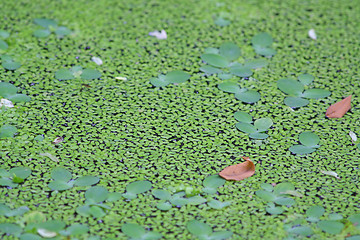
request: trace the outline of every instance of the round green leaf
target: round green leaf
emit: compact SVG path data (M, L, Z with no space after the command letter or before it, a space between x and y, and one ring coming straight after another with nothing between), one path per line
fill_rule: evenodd
M227 26L232 23L230 22L232 21L230 21L219 16L219 17L216 18L214 22L215 24L222 27Z
M16 224L10 223L0 223L0 232L12 235L19 236L22 231L22 228Z
M208 65L204 65L201 67L200 68L201 71L206 73L207 74L213 74L222 73L222 70L218 68Z
M325 232L332 234L340 234L344 227L344 224L340 222L331 220L326 220L324 221L319 221L317 225L319 228Z
M9 96L7 99L11 101L17 103L24 102L28 102L32 99L30 97L24 94L16 94Z
M48 185L48 187L52 190L63 191L69 189L73 187L73 182L68 182L60 180L55 180L51 182Z
M168 202L161 202L156 205L156 206L159 210L166 211L170 210L172 207L172 205Z
M267 183L263 183L259 186L262 186L260 187L267 191L272 192L274 188L271 184Z
M209 53L211 54L205 54L201 55L201 59L207 63L215 67L219 67L221 68L226 67L230 64L229 60L228 60L224 57L220 55L216 54L215 54Z
M305 106L310 102L308 100L300 97L286 97L284 101L285 104L290 107L296 108L300 107Z
M258 132L262 132L266 131L271 127L273 123L271 119L269 118L263 118L259 119L254 122L254 126L257 130Z
M294 145L288 149L290 150L290 151L295 154L308 154L314 152L316 149L317 148L307 147L303 145Z
M219 54L219 49L218 48L208 47L209 48L205 48L204 53L207 54Z
M153 196L159 199L164 200L170 200L171 196L171 195L168 191L160 189L154 189L152 192Z
M57 220L50 220L48 221L43 223L39 223L38 226L38 228L46 229L46 230L54 232L58 232L63 229L65 228L66 224L64 222Z
M283 197L278 197L273 201L277 204L282 205L292 206L291 205L295 204L295 200L291 198Z
M39 30L35 30L33 33L34 36L38 38L43 38L48 37L51 33L51 31L47 29L37 29Z
M9 173L12 178L15 175L16 176L24 179L30 176L31 172L31 169L27 167L16 167L11 169L10 168Z
M232 74L228 73L219 73L218 76L220 79L225 80L231 79L233 76Z
M294 185L292 183L288 182L285 182L277 184L274 188L274 194L278 195L283 194L288 191L294 191L295 189Z
M91 216L90 211L90 206L86 205L84 206L80 206L76 208L76 212L81 215L87 217Z
M313 76L309 74L302 74L298 76L298 79L302 84L307 85L311 83L314 79L314 76Z
M5 216L9 217L16 216L20 216L29 211L29 208L26 206L22 206L18 208L10 211L5 214ZM1 208L0 210L0 216L1 214Z
M235 94L235 98L242 101L246 103L254 103L260 100L260 94L256 91L252 90L249 90L244 92L238 93Z
M297 226L299 227L294 227L287 231L290 233L304 236L308 236L312 234L313 234L313 230L310 227L306 226Z
M208 201L204 198L200 196L194 196L189 198L188 199L188 204L193 205L199 205Z
M238 112L235 112L234 116L237 121L247 123L252 123L252 116L245 112L241 111L236 111Z
M284 211L285 210L281 207L277 207L273 206L274 207L266 207L266 210L269 214L274 215L282 214Z
M176 206L180 207L186 205L188 203L188 199L177 196L173 196L170 200L171 203Z
M101 77L101 73L97 70L93 69L84 69L82 72L81 77L82 79L87 80L97 79Z
M12 138L17 131L17 128L8 124L6 124L1 127L0 128L0 138L2 138L11 137Z
M301 95L304 90L304 85L298 81L297 81L293 79L284 78L286 79L281 79L277 81L277 85L280 90L287 94L294 96L301 96Z
M0 178L0 186L8 186L14 188L18 186L18 184L13 182L11 179L4 178Z
M203 182L204 187L213 188L217 188L224 185L226 181L226 180L222 178L218 175L212 175L207 177L206 177Z
M60 27L59 27L55 30L55 34L60 37L65 36L71 34L71 30L66 27L62 26Z
M252 125L248 123L240 122L235 125L237 129L246 133L253 133L257 132L255 127Z
M254 46L268 47L272 45L273 41L272 37L267 33L263 32L264 33L260 33L254 36L251 41Z
M274 201L276 199L276 195L271 192L263 190L259 190L255 192L256 195L262 199L266 201Z
M307 217L316 218L318 219L319 218L325 213L325 209L321 206L313 206L309 208L306 212Z
M163 237L160 233L156 232L148 232L150 231L146 232L143 236L142 239L147 240L157 240L162 238Z
M333 214L329 214L328 219L331 220L342 220L343 218L344 217L340 214L336 213L331 213Z
M268 65L268 61L265 59L256 59L252 60L245 62L244 67L252 69L255 69L264 67Z
M311 147L316 147L316 146L319 142L320 141L319 137L315 134L311 132L302 132L299 136L299 140L304 146Z
M55 27L57 26L57 22L55 20L42 18L36 18L35 20L34 18L34 23L41 26L45 28L49 28L50 26Z
M109 202L113 202L118 200L121 199L122 195L121 193L117 192L112 192L108 194L108 196L107 201Z
M229 202L223 202L213 199L207 203L209 207L210 206L212 208L217 209L221 209L230 205L232 204Z
M218 87L220 90L231 93L237 93L241 92L241 90L238 84L233 82L223 82L219 84Z
M85 198L88 200L92 201L93 203L97 203L105 201L108 197L109 192L108 191L105 187L101 186L94 186L90 188L85 192Z
M302 96L302 97L307 98L315 99L324 98L330 96L331 92L327 90L323 89L307 89L309 90L305 90L305 91Z
M187 223L187 228L191 234L198 236L206 235L210 235L212 232L212 228L206 224L196 220L192 220Z
M89 227L85 224L82 224L76 223L68 227L65 231L61 231L60 234L66 236L72 235L72 236L85 234L89 231Z
M131 223L126 223L121 227L121 231L128 236L135 239L142 239L142 236L146 233L145 229L141 226L137 224Z
M170 83L182 83L186 81L190 78L190 76L189 74L182 71L175 70L177 71L172 71L168 73L165 77L166 77L166 81L168 81Z
M9 61L3 61L2 64L3 67L8 70L15 70L21 67L21 64L19 62Z
M231 231L217 231L219 232L215 232L211 234L210 239L213 240L222 240L230 238L233 234Z
M276 54L276 50L273 49L268 47L255 46L254 49L257 54L267 57L271 57L275 55Z
M220 55L224 56L226 58L230 61L231 61L235 60L239 58L241 54L240 48L235 44L231 42L226 42L221 45L219 51L220 49Z
M21 235L19 239L22 240L41 240L41 237L37 235L30 233L25 233Z
M8 49L8 45L5 41L0 39L0 50L4 50Z
M56 72L55 73L55 78L59 80L69 80L74 79L74 77L73 72L67 69L60 69Z
M9 37L10 35L10 33L4 30L0 30L0 38L5 39Z
M65 169L60 167L57 167L53 169L51 173L51 177L55 180L67 182L71 180L72 176L72 175L69 171Z
M248 77L252 75L253 73L251 69L251 68L246 67L242 66L241 67L235 66L236 67L231 67L230 69L230 73L231 73L239 77Z
M152 185L151 182L147 181L136 181L127 185L126 188L127 191L132 193L134 194L138 194L143 193L151 189Z
M98 183L100 179L98 177L92 176L83 176L78 178L74 181L74 185L79 186L90 186Z
M170 82L168 82L167 77L166 79L165 75L159 75L158 78L151 78L150 81L151 84L156 87L163 87L167 86Z
M249 136L250 138L257 139L267 139L265 138L269 137L269 135L264 133L254 132L256 133L250 133Z
M5 97L3 98L7 98L9 96L16 94L16 93L18 89L13 84L5 82L0 82L0 96Z

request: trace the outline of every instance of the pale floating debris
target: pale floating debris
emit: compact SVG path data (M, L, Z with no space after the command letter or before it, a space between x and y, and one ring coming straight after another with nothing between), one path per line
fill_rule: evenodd
M6 107L13 108L14 106L14 104L9 100L5 99L1 99L0 102L0 107L5 106Z
M59 162L59 159L56 157L47 152L43 153L39 153L40 156L44 156L47 157L56 162Z
M56 137L53 142L53 144L58 144L64 141L63 137Z
M355 133L351 131L350 130L349 134L353 142L356 142L357 141L357 137Z
M45 238L52 238L56 236L57 234L58 233L54 232L44 229L40 228L36 231L38 231L39 235Z
M149 35L152 36L156 37L158 39L162 39L160 40L167 39L167 32L166 34L165 30L161 30L161 32L157 31L149 32Z
M100 58L96 57L93 57L90 59L98 65L102 65L103 63L103 62Z
M339 175L335 172L331 171L321 171L322 174L323 172L323 174L332 176L338 179L339 179L341 178L337 176Z
M125 77L116 77L114 78L118 80L122 80L126 81L128 79Z
M318 39L317 38L316 34L314 29L310 29L308 33L309 37L314 40Z

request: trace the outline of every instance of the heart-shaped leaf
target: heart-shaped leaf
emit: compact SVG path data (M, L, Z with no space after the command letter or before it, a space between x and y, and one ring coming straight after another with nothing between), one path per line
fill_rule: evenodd
M63 168L59 167L55 168L54 168L51 173L51 176L54 180L67 182L71 180L72 176L72 174L67 170Z
M257 131L256 129L252 124L243 122L240 122L235 125L237 129L246 133L256 133Z
M320 140L318 136L315 134L311 132L304 132L299 135L299 140L304 146L311 147L316 147Z
M301 106L305 106L310 103L309 102L308 100L300 97L286 97L284 101L285 104L290 107L294 108L303 107Z
M262 132L266 131L271 127L273 123L271 119L269 118L263 118L259 119L254 122L254 126L257 130L258 132Z
M304 90L304 85L298 81L297 81L293 79L285 78L277 81L277 85L280 90L287 94L300 97L302 93Z
M314 76L313 76L309 74L302 74L298 76L298 80L304 85L308 85L309 84L314 80Z
M274 188L274 194L278 195L285 194L285 192L290 191L294 191L295 189L295 188L293 184L288 182L284 182L277 184Z
M312 222L316 222L320 220L318 219L325 213L325 209L323 207L319 206L311 206L306 212L307 220Z
M220 55L224 56L224 57L230 61L231 61L235 60L239 58L241 54L240 48L235 44L231 42L226 42L221 45L219 51L220 49Z
M201 55L201 59L207 63L215 67L219 67L221 68L226 67L230 64L229 60L228 60L224 57L218 54L214 54L210 53L211 54L205 54Z

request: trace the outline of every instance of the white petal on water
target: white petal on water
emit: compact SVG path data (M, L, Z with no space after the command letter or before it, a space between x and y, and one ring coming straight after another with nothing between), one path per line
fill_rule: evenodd
M40 228L36 231L38 231L39 235L45 238L52 238L56 236L57 234L58 233L54 232L44 229Z
M0 102L0 107L4 106L7 107L11 108L15 106L14 105L10 100L5 99L1 99Z
M125 77L116 77L114 78L118 80L122 80L126 81L128 79Z
M355 133L351 131L350 130L349 134L353 142L356 142L357 141L357 137Z
M314 29L310 29L308 33L309 37L314 40L318 39L317 38L316 34Z
M162 39L160 40L165 39L167 39L167 32L166 34L165 30L161 30L161 32L157 31L149 32L149 35L152 36L156 37L158 39Z
M332 176L338 179L339 179L341 178L337 176L339 175L335 172L331 171L321 171L322 174L323 172L323 174Z
M93 61L98 65L102 65L103 63L103 62L100 58L96 57L92 57L91 60Z

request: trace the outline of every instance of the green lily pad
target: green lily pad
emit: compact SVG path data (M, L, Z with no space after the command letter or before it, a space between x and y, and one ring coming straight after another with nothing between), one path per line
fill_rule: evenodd
M89 233L89 229L88 225L84 224L75 223L64 230L60 231L59 233L64 236L74 236L86 234L88 231Z
M274 201L275 203L279 205L283 205L290 206L296 203L294 199L286 197L277 197Z
M272 36L271 38L270 34L263 32L264 33L260 33L254 36L251 41L254 46L257 46L268 47L272 45L273 41Z
M67 182L59 180L55 180L51 182L48 185L49 188L54 191L55 190L59 191L63 191L69 189L73 187L73 182Z
M302 132L299 136L299 140L301 143L302 144L307 147L316 147L320 140L320 138L315 134L311 132Z
M264 190L259 190L255 192L256 195L262 199L266 201L271 201L271 202L275 201L276 197L276 195L271 192Z
M236 127L236 128L243 132L248 133L248 134L251 133L256 133L257 131L255 127L251 124L243 122L239 122L235 125Z
M267 47L255 46L254 49L257 54L267 57L271 57L277 54L276 50L273 49L269 47Z
M295 154L308 154L313 152L317 150L315 149L317 148L307 147L303 145L294 145L288 149L290 150L290 151Z
M67 182L71 180L72 176L72 174L67 170L63 168L59 167L55 168L54 168L51 173L51 176L54 180Z
M62 26L58 27L55 31L55 34L60 37L61 37L71 34L71 30L66 27Z
M156 205L156 206L159 210L166 211L170 210L172 208L172 204L168 202L161 202Z
M204 66L200 67L200 70L205 73L208 74L215 74L222 73L222 70L218 68L208 65L202 65Z
M333 214L329 214L328 219L331 220L342 220L343 218L343 216L341 214L337 213L331 213Z
M100 179L98 178L100 177L92 176L83 176L78 178L74 181L74 185L77 186L90 186L98 183Z
M186 81L190 78L190 76L189 74L182 71L181 71L175 70L177 71L172 71L168 73L167 73L165 77L167 82L172 83L182 83Z
M204 53L209 54L219 54L219 49L217 48L209 47L204 49Z
M309 90L305 90L305 91L302 95L302 97L307 98L315 99L324 98L330 96L331 92L327 90L323 89L307 89Z
M331 220L325 220L323 221L319 221L317 225L319 228L325 232L332 234L340 234L344 227L344 224L340 222Z
M10 35L10 33L4 30L0 30L0 38L5 39L9 37Z
M263 118L259 119L254 122L254 126L257 130L258 132L262 132L266 131L271 127L273 123L271 119L269 118Z
M269 135L264 133L254 132L256 133L250 133L249 136L250 138L262 140L260 139L267 139L265 138L269 137Z
M164 76L166 75L159 75L158 78L152 78L150 79L150 83L156 87L164 87L168 85L169 83L166 77Z
M7 98L9 96L16 94L18 90L13 84L5 82L0 82L0 96L5 97L3 98Z
M8 45L5 41L0 39L0 50L4 50L8 49Z
M237 83L231 82L223 82L218 85L218 88L223 91L231 93L237 93L241 92L241 89Z
M242 66L240 67L236 66L234 67L230 67L230 73L235 75L239 77L248 77L252 75L253 73L251 69L251 68L246 67Z
M203 182L203 186L206 187L211 188L215 188L215 189L219 187L224 185L226 181L226 180L222 178L218 175L213 175L206 177Z
M206 224L201 222L197 220L192 220L187 223L187 228L190 233L194 235L200 237L198 236L210 235L212 232L212 228Z
M57 22L55 20L42 18L36 18L35 20L34 18L34 23L41 26L45 28L49 28L50 26L55 27L57 26Z
M271 206L268 207L267 206L265 210L270 214L273 215L278 215L283 213L284 211L285 210L281 207Z
M308 236L312 234L313 234L313 230L308 226L296 226L298 227L294 227L287 231L290 233L291 233L303 236Z
M108 202L113 202L118 200L122 198L122 194L118 192L112 192L108 194L108 198L107 199Z
M85 69L81 72L83 73L80 75L82 79L86 80L90 80L97 79L101 77L101 73L97 70L93 69Z
M132 193L134 194L138 194L143 193L151 189L152 185L151 182L147 181L136 181L127 185L126 188L127 191Z
M10 235L19 236L22 231L22 228L16 224L10 223L0 223L0 232L5 233Z
M293 79L285 78L286 79L281 79L277 81L277 85L279 89L285 93L290 95L292 96L296 96L301 97L302 93L304 90L304 85L301 83Z
M39 30L35 30L33 33L34 36L38 38L43 38L48 37L51 33L52 32L48 29L37 29Z
M311 222L315 222L319 221L319 218L325 213L325 209L321 206L311 206L306 212L307 220Z
M0 139L2 138L6 138L8 137L13 138L14 134L17 132L17 128L11 125L7 124L6 124L1 127L0 128Z
M108 197L109 192L108 191L105 187L101 186L94 186L90 188L85 192L85 196L86 200L88 200L93 203L97 203L105 201Z
M231 231L217 231L219 232L215 232L210 235L208 239L213 240L222 240L230 238L233 234Z
M2 64L3 67L8 70L15 70L21 67L21 63L13 61L3 61Z
M224 56L224 57L230 61L231 61L235 60L239 58L241 54L241 51L239 47L235 44L231 42L226 42L222 44L219 49L220 55Z
M152 192L153 196L159 199L164 200L170 200L171 196L170 192L166 191L167 190L158 189L154 189Z
M209 53L211 54L205 54L201 55L201 59L207 63L215 67L219 67L221 68L226 67L230 64L229 60L222 56L218 54L213 54Z
M286 97L284 101L285 104L290 107L294 108L303 107L301 106L305 106L310 103L309 102L308 100L300 97Z
M252 90L248 90L248 91L241 92L239 93L235 93L235 98L242 101L242 102L249 103L254 103L260 100L260 94L256 91Z
M249 124L252 123L252 116L245 112L241 111L236 111L238 112L235 112L234 116L236 120L240 122L249 123Z
M24 94L16 94L9 96L7 99L11 101L17 103L24 102L28 102L32 99L30 97Z
M311 83L314 79L314 76L313 76L309 74L302 74L298 76L298 79L302 84L307 85Z
M265 59L253 59L255 60L251 60L244 63L244 67L252 69L256 69L260 68L265 67L268 65L268 61Z
M9 173L10 177L16 176L21 178L24 179L30 176L31 174L31 169L27 167L16 167L11 169L10 168Z
M208 201L204 198L200 196L194 196L189 198L188 197L188 201L187 204L192 205L199 205Z
M261 186L261 188L267 191L271 192L275 189L274 188L271 184L267 183L263 183L259 186Z
M223 202L216 200L212 199L214 200L210 200L207 204L209 204L207 205L214 209L221 209L230 205L232 204L229 202Z
M214 21L215 24L222 27L227 26L231 24L231 21L219 16L220 17L217 17Z
M56 72L55 73L55 78L59 80L70 80L75 78L72 71L71 71L67 69L60 69Z
M30 233L23 233L25 234L21 234L19 238L21 240L41 240L42 238L38 235L37 235Z
M231 79L233 76L232 74L228 73L219 73L218 76L220 79L225 80Z

